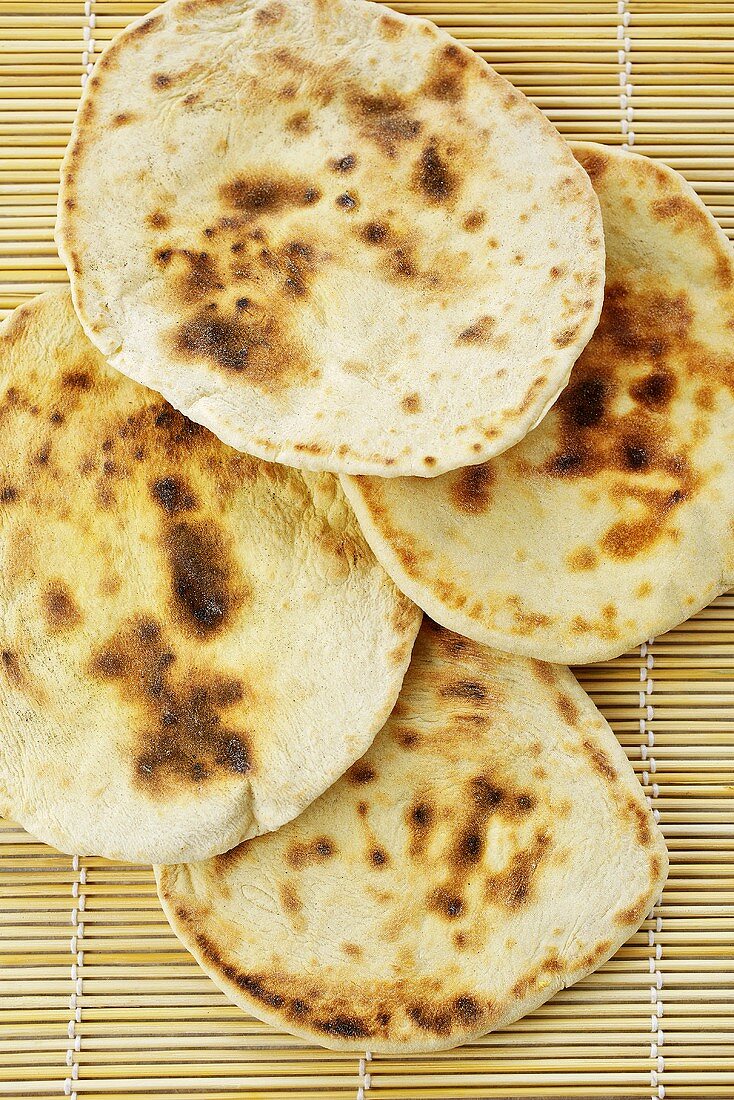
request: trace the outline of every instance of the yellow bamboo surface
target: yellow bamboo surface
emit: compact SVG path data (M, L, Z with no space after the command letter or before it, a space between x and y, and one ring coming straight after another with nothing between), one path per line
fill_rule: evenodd
M734 1099L734 595L728 595L672 633L618 660L578 671L581 680L607 716L641 780L667 837L672 869L663 897L633 939L602 970L508 1029L453 1052L403 1058L329 1053L275 1031L233 1008L178 945L160 912L150 869L59 855L9 822L0 822L0 1097L54 1097L238 1100L384 1100L528 1097ZM406 0L397 9L429 16L479 52L533 98L565 135L624 145L661 158L686 174L730 236L734 236L734 0ZM95 57L116 32L153 5L127 0L0 0L0 316L45 287L66 280L52 237L59 164L83 80Z

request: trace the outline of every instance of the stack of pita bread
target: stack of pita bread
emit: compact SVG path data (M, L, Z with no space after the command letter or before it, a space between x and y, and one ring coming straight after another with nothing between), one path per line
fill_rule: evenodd
M72 285L21 307L0 329L0 536L0 809L61 850L154 862L161 901L176 933L230 998L261 1018L330 1048L417 1051L449 1047L510 1022L600 965L641 924L660 892L669 866L663 838L622 748L565 665L611 658L681 621L734 582L734 264L726 237L678 174L633 153L565 142L521 93L432 23L359 0L172 0L119 35L88 80L62 170L57 239Z

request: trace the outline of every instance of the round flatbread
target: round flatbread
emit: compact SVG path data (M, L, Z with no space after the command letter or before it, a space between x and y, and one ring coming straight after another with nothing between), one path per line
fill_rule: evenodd
M0 809L61 850L139 861L203 858L287 822L338 777L369 745L395 703L419 623L419 611L397 591L366 546L334 475L300 473L234 452L144 388L110 369L77 324L68 290L46 295L19 309L0 329L0 577Z
M600 965L639 927L662 888L669 866L665 845L628 760L609 727L567 669L492 651L425 621L397 705L367 755L293 823L210 861L155 869L163 907L179 938L229 997L262 1020L331 1048L405 1052L445 1048L508 1024Z
M556 398L597 321L602 301L604 254L600 216L593 190L555 129L526 98L470 51L425 20L396 14L362 0L173 0L123 32L101 58L86 88L63 166L57 240L69 271L77 310L87 334L118 369L161 392L172 404L240 450L308 469L430 476L495 455L522 438Z
M590 144L573 146L601 200L607 249L606 296L599 328L574 368L569 385L542 423L516 447L494 460L428 482L412 479L344 478L343 484L372 548L403 591L445 626L509 651L570 664L609 659L684 620L734 583L734 258L729 242L687 182L677 172L643 157Z

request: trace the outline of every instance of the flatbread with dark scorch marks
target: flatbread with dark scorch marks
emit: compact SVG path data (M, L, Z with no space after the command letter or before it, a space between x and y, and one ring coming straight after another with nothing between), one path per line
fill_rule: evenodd
M240 450L308 469L430 476L495 455L522 438L554 401L599 318L605 253L598 204L588 181L555 129L527 99L472 52L429 22L359 0L172 0L123 32L103 55L88 80L62 170L57 238L84 330L117 368L162 393L172 404Z
M608 659L680 623L734 583L734 254L725 236L687 182L675 172L646 158L589 144L573 146L601 200L607 248L606 294L600 325L575 366L568 386L542 423L519 444L494 460L426 482L418 479L344 478L343 483L371 546L403 591L445 626L506 650L570 664Z
M333 474L304 474L235 452L149 391L108 367L79 327L68 290L43 296L16 311L0 329L0 611L0 810L61 850L138 861L202 858L290 820L366 750L396 701L421 614L396 590L367 547Z
M156 869L160 899L177 935L229 997L262 1020L332 1048L403 1052L451 1047L516 1019L600 965L639 927L662 889L669 864L664 842L625 754L603 718L566 668L497 653L425 621L397 705L369 752L299 818L277 831L209 861Z

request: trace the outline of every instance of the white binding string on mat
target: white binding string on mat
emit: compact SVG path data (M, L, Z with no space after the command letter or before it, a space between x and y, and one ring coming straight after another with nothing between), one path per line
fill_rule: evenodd
M74 876L72 884L72 903L71 920L72 932L70 942L71 961L70 974L72 989L69 1001L68 1039L66 1057L67 1075L64 1082L64 1094L73 1100L77 1100L78 1056L81 1049L81 1036L76 1029L81 1022L82 1009L84 952L83 948L86 870L80 867L79 855L74 855L72 861Z
M74 855L72 859L73 880L72 885L72 898L70 951L71 955L70 978L72 987L69 1002L69 1019L67 1033L68 1038L66 1054L67 1075L64 1081L64 1094L73 1100L77 1100L78 1058L81 1048L81 1036L77 1030L82 1014L83 974L84 953L83 949L86 869L80 866L80 856ZM82 68L80 83L83 88L93 68L95 47L94 34L95 21L94 6L95 0L85 0L81 58Z
M356 1100L366 1100L368 1091L371 1085L371 1075L367 1068L372 1060L372 1055L370 1051L366 1051L364 1056L359 1059L359 1065L358 1069L359 1079L356 1096Z
M663 1051L664 1035L662 1026L663 1002L662 945L658 937L662 930L662 919L656 902L649 916L650 926L648 930L651 1018L650 1058L654 1064L650 1071L651 1100L664 1100L665 1090L663 1079L665 1064ZM656 780L656 771L654 717L654 657L652 639L640 646L640 681L639 704L641 713L640 724L641 745L640 752L644 767L642 779L647 793L647 799L656 822L660 822L660 812L657 806L659 786Z
M663 1051L664 1034L661 1022L664 1010L663 1005L662 945L658 937L662 930L662 919L656 902L649 916L650 926L648 930L651 1017L650 1034L650 1057L652 1064L650 1072L651 1100L664 1100L665 1090L663 1079L665 1064ZM644 764L643 779L647 799L657 823L661 819L657 803L659 792L656 774L653 689L654 655L652 648L654 638L640 645L640 686L639 699L640 713L641 758ZM635 144L631 41L630 30L631 19L630 0L618 0L617 42L618 46L620 121L624 149L630 150Z
M618 48L620 117L622 134L624 138L623 148L629 149L635 145L633 93L630 28L631 14L629 7L629 0L618 0L618 14L617 37Z
M84 5L85 21L83 29L81 86L84 86L93 69L95 48L94 31L96 22L95 9L95 0L85 0Z

